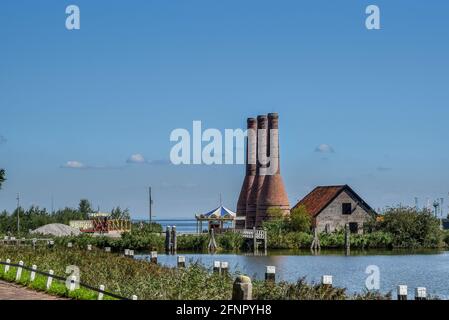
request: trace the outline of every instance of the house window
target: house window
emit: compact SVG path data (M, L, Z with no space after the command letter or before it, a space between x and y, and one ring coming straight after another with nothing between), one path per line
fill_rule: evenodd
M343 203L342 206L342 214L345 215L350 215L352 212L352 207L351 203Z
M350 222L352 223L349 223L349 229L351 233L358 233L358 223L354 222Z

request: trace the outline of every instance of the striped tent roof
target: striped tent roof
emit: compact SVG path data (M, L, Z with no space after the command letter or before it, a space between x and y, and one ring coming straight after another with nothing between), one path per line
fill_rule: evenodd
M223 206L219 207L206 213L198 215L199 218L210 219L231 219L235 218L236 214L236 213Z

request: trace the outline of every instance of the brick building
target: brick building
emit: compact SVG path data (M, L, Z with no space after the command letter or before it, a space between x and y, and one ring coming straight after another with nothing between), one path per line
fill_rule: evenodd
M318 232L331 232L345 228L345 224L349 224L351 232L356 233L363 233L363 224L369 219L377 213L351 188L347 185L341 185L339 186L321 186L317 187L305 197L296 204L293 208L294 209L302 205L304 205L308 213L312 218L312 225L317 228Z

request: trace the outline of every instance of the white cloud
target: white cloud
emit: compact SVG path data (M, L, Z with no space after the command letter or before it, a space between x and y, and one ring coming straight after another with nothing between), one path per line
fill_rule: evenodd
M78 161L73 161L73 160L71 161L67 161L65 165L63 165L63 167L68 168L72 168L77 169L86 168L86 166L82 163Z
M334 153L334 149L330 145L326 144L321 144L315 148L315 152L324 153Z
M147 162L143 156L142 154L136 153L138 154L133 154L127 159L127 163L145 163Z

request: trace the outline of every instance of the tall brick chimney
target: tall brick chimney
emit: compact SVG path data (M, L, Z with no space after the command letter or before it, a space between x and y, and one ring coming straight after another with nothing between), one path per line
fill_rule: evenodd
M267 142L270 156L271 162L267 165L276 167L270 167L266 175L260 177L259 181L263 181L259 191L259 195L257 199L256 214L256 219L255 226L258 227L262 226L262 222L268 219L268 210L271 208L279 208L284 215L289 214L290 208L288 198L282 178L280 174L279 136L278 131L279 127L278 122L279 118L277 113L270 113L268 116Z
M264 180L265 176L259 175L261 164L258 157L262 154L266 155L267 149L267 143L266 134L267 130L260 130L268 128L268 119L266 115L259 115L257 118L257 156L256 175L248 196L247 204L246 209L246 228L253 228L256 222L256 218L257 204L260 192L263 185Z
M246 217L247 201L256 175L257 147L257 123L255 118L247 118L247 127L248 131L246 153L246 173L237 204L237 217ZM245 229L246 220L237 220L235 226L238 229Z

